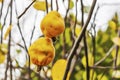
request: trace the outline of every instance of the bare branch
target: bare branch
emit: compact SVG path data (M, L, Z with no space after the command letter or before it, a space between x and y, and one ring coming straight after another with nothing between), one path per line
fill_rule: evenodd
M58 4L58 0L56 0L56 4L57 12L59 8Z
M34 0L31 4L30 3L28 7L26 7L26 8L18 17L19 20L26 12L36 0Z
M74 54L76 51L78 47L79 42L80 43L85 32L90 20L95 6L97 0L93 0L93 2L89 13L88 18L85 25L83 27L81 33L76 40L73 46L73 48L72 48L70 53L69 56L66 68L63 80L66 80L67 76L68 73L70 68L72 59L74 55Z
M12 66L11 53L10 54L11 48L11 44L10 46L11 42L11 30L9 34L8 49L8 52L10 65L10 79L12 80L13 79L12 76ZM10 15L10 25L12 25L12 10L13 10L12 6L13 0L11 0L10 5L10 10L11 8Z
M46 11L48 14L48 2L49 1L45 0L46 4Z
M37 14L36 12L34 23L34 26L32 30L32 33L30 39L30 46L31 44L34 33L35 29L35 25Z
M7 7L7 11L4 18L4 22L1 29L1 44L3 41L3 31L5 24L6 20L9 10L10 2L9 5Z
M51 0L51 12L53 9L53 0Z
M89 62L88 59L89 61L88 56L88 51L86 39L86 34L84 33L83 37L84 35L83 39L85 52L86 62L86 79L89 80L90 74ZM82 28L84 24L84 10L83 12L84 9L83 0L81 0L81 5L82 17Z
M3 0L1 4L0 15L0 19L1 21L2 14L3 6L4 2Z
M115 45L113 45L106 54L102 59L95 63L95 66L99 65L99 64L105 60L110 54L111 52L115 47Z
M116 54L114 60L114 68L116 71L117 62L118 56L119 46L117 44L116 49ZM118 37L120 37L120 30L118 30Z
M28 64L29 71L28 69L29 75L29 79L31 79L31 75L30 66L30 54L29 56L28 51L26 43L22 33L21 27L20 29L19 19L17 19L17 24L21 37L24 44L24 46L28 56L28 58L29 64L28 62L29 66ZM15 8L16 16L18 16L16 2L15 4ZM35 1L37 0L33 0ZM14 1L15 1L16 0L14 0Z

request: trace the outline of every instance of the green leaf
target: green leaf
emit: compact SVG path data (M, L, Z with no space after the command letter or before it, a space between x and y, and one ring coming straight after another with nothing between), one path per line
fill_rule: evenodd
M72 43L70 33L70 28L66 28L65 34L66 42L69 46L72 46Z
M33 80L39 80L38 77L34 77Z
M93 80L96 80L97 75L95 71L93 75L92 75L93 71L94 70L90 70L90 80L91 80L91 79L93 76ZM86 77L86 72L87 71L83 72L83 80L87 80Z
M60 39L60 45L63 45L63 34L61 34L60 37L59 41Z
M88 60L89 66L93 66L94 58L92 54L90 53L88 53ZM83 66L86 67L86 58L87 57L83 56L82 61Z
M81 71L78 71L75 75L75 80L82 80L83 71L79 70Z
M72 9L74 6L74 2L71 0L70 0L70 4L69 8Z
M21 53L21 49L17 49L16 51L18 54Z
M0 31L2 28L2 24L0 22Z
M109 20L109 26L112 30L116 30L117 27L115 22L111 20L110 22Z
M33 71L31 74L32 79L35 75L35 73Z

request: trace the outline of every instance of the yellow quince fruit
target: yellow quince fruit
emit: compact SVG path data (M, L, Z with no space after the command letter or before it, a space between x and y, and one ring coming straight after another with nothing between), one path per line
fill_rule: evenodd
M56 11L52 11L48 13L43 19L40 26L42 33L43 31L44 36L49 37L50 38L55 37L59 35L63 32L64 32L65 27L64 20L60 14Z
M34 42L33 43L29 48L28 50L30 57L31 62L36 65L40 67L41 66L45 66L49 64L54 58L55 54L55 51L52 40L50 39L52 38L44 37L40 37L39 39Z

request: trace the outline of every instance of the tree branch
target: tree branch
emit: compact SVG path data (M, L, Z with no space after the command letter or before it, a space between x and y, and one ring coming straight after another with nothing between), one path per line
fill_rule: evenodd
M29 75L29 79L31 79L31 75L30 64L30 54L29 56L28 51L26 43L22 33L21 27L20 29L19 19L17 19L17 23L18 29L20 33L22 40L24 44L24 46L28 56L28 61L29 61L28 65L29 71L28 69ZM16 2L15 4L15 8L16 16L18 16ZM35 3L33 2L37 0L35 0L32 2ZM16 0L14 0L14 1L15 1Z
M105 60L110 54L111 52L115 47L115 45L113 45L106 54L102 59L95 63L95 66L99 65L99 64Z
M32 30L32 33L30 39L30 46L31 44L34 33L35 29L35 25L37 14L36 12L34 23L34 26Z
M11 53L10 54L11 48L11 44L10 46L11 42L11 30L9 34L8 49L8 52L10 65L10 79L12 80L12 66ZM11 8L10 15L10 25L12 25L12 13L13 9L12 6L13 0L11 0L10 5L10 10Z
M86 79L89 80L90 75L89 77L90 74L90 71L88 59L88 50L87 45L85 32L84 34L83 37L84 35L83 39L85 52L86 62ZM84 22L84 9L83 0L80 0L81 4L82 19L81 20L82 26L83 28Z
M34 0L31 4L27 5L29 6L27 7L26 8L18 17L19 20L26 12L36 0Z
M4 2L3 0L1 4L0 15L0 19L1 21L2 14L3 6Z
M46 11L48 14L48 2L49 1L45 0L46 4Z
M63 33L63 51L65 55L66 52L66 41L65 34L66 28L65 31ZM67 15L69 11L70 1L70 0L68 0L68 6L64 20L64 21L66 25Z
M119 46L117 44L116 48L116 52L114 60L114 70L116 70L117 62L118 56ZM120 30L118 30L118 36L120 39Z
M57 12L59 8L58 5L58 0L56 0L56 4Z
M79 42L80 43L85 32L90 20L92 16L93 11L97 0L93 0L93 2L89 13L88 18L85 25L83 27L81 33L76 40L73 46L73 48L72 48L70 53L69 54L68 60L65 72L63 80L66 80L67 76L68 73L70 68L72 59L76 50L77 50L78 46Z
M53 9L53 0L51 0L51 12Z
M1 30L1 44L3 41L3 31L5 24L6 20L9 10L10 2L7 8L7 11L5 15L3 24ZM1 12L2 12L2 11L1 10ZM1 13L1 15L2 15L2 14Z

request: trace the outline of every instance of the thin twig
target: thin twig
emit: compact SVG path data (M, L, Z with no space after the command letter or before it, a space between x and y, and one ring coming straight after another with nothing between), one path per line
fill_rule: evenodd
M35 29L35 24L37 16L37 14L36 12L34 23L34 27L33 27L30 39L30 46L31 44L34 33Z
M57 7L56 11L58 11L59 7L58 4L58 0L56 0L56 9Z
M3 79L7 80L7 73L9 66L9 61L10 63L10 80L12 80L12 64L10 50L11 52L11 44L10 46L11 42L11 30L9 34L8 45L8 50L7 59L7 63L5 73L5 78ZM10 18L10 24L8 25L12 25L12 0L11 0L9 4L10 9L11 7Z
M17 19L17 23L18 29L19 31L24 44L26 52L28 53L28 51L25 40L23 36L21 28L20 29L19 19ZM14 0L15 4L15 8L16 16L18 16L17 10L16 1Z
M115 69L113 67L109 66L90 66L90 69ZM116 69L119 69L120 67L120 66L116 66Z
M85 52L86 62L86 79L89 80L90 76L90 72L89 63L88 59L89 61L88 56L88 51L86 39L86 36L85 33L83 39Z
M111 52L115 47L115 45L113 45L106 54L102 59L95 63L95 66L99 65L101 63L109 56Z
M66 28L65 31L63 33L63 52L66 53L66 41L65 34ZM68 6L64 20L65 24L66 23L68 11L69 11L70 1L71 0L68 0Z
M3 41L3 31L5 24L7 17L9 10L10 2L9 5L7 7L7 11L4 18L4 22L1 29L1 44Z
M114 60L114 70L116 70L117 62L118 56L119 46L117 44L116 48L116 52ZM120 39L120 30L118 30L118 36Z
M3 0L1 4L0 15L0 19L1 21L2 14L3 6L4 2Z
M53 9L53 0L51 0L51 12Z
M79 53L80 53L82 48L84 47L80 46L78 50L77 48L76 55L74 55L74 57L72 61L71 70L70 68L70 73L72 73L77 62L79 58Z
M12 80L12 66L11 53L10 54L11 48L11 44L10 46L11 42L11 30L9 34L8 49L8 52L10 65L10 80ZM10 25L12 25L12 10L13 10L12 6L13 0L11 0L10 5L10 10L11 8L10 15Z
M5 71L5 75L4 80L7 80L7 73L9 66L9 58L7 53L7 62Z
M8 48L7 61L5 72L5 75L4 80L7 80L7 72L9 67L10 55L10 44L11 40L10 42L11 33L11 31L9 35ZM5 16L4 21L1 32L2 34L0 35L3 35L3 31L2 33L5 23L9 10L9 8L11 5L12 0L11 0L7 8L7 11ZM2 41L2 36L1 38L1 43ZM10 73L11 75L11 70ZM11 78L12 78L12 77L11 76Z
M30 70L30 55L28 54L28 49L27 49L27 46L24 38L22 33L22 30L21 31L20 24L19 24L19 19L17 19L17 25L23 42L24 44L25 50L26 50L28 57L28 61L29 61L29 63L28 63L28 68L29 68L28 72L29 72L29 79L31 79L31 70ZM16 2L15 2L15 12L16 12L16 16L18 16L18 13L17 13L17 6L16 6ZM34 4L34 1L37 1L35 0L33 1ZM15 1L15 0L14 0Z
M97 0L93 0L93 2L89 13L88 18L85 25L83 27L81 33L76 40L73 46L73 49L72 47L70 54L69 52L69 56L66 68L65 73L63 79L64 80L66 80L68 72L69 72L71 64L72 59L74 55L74 51L75 53L78 47L79 42L80 43L85 32L90 20L92 16L93 11Z
M83 0L80 0L81 6L81 11L82 15L81 13L82 17L80 18L82 18L81 21L82 27L84 24L84 9Z
M66 15L65 16L64 21L66 21L67 17L70 7L70 0L68 0L68 7L66 11Z
M91 33L92 39L93 50L92 53L94 59L93 60L93 65L95 63L95 59L96 47L96 26L95 22L97 14L99 10L99 6L98 6L94 16L93 19L93 23L91 25L91 30L93 28L93 31L95 33ZM94 78L94 71L93 69L91 80L95 79ZM91 32L92 32L92 31L91 31Z
M110 66L90 66L90 69L112 69L112 67Z
M86 79L89 80L90 74L89 62L88 59L89 61L88 56L88 50L87 45L85 32L84 34L83 37L84 35L83 39L85 52L86 62ZM81 6L82 16L82 28L84 24L84 10L83 12L84 9L83 0L79 1L81 2Z
M20 19L26 12L36 0L33 1L33 2L28 5L28 7L26 7L24 11L18 16L18 19Z
M93 18L93 22L91 28L93 28L93 30L94 34L92 35L91 33L92 39L93 51L94 62L95 64L95 59L96 47L96 27L95 29L96 25L95 22L97 14L99 10L99 6L98 6L94 16Z
M77 22L77 18L78 14L76 13L78 13L77 8L77 4L78 0L76 0L75 6L76 4L76 8L75 12L76 10L75 18L75 22L73 27L73 31L72 29L73 32L74 37L75 35L75 29Z
M103 80L102 79L105 74L105 72L106 74L108 70L106 69L102 74L99 80Z
M48 14L48 2L49 1L45 0L46 4L46 11Z

